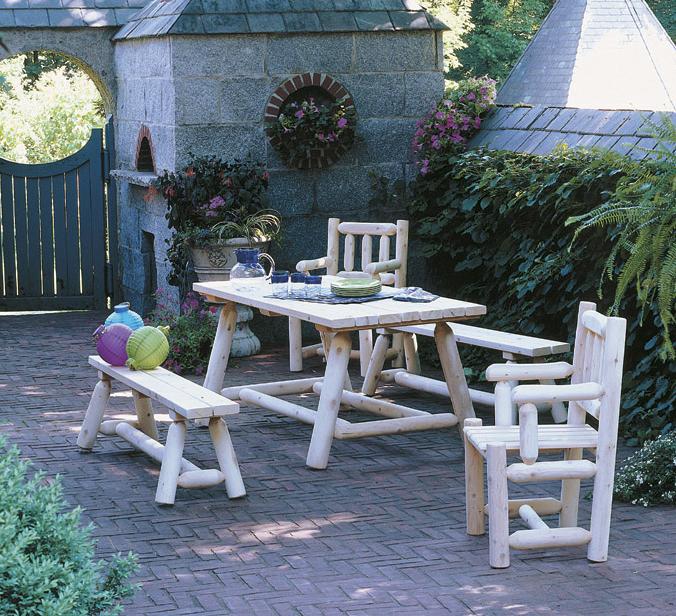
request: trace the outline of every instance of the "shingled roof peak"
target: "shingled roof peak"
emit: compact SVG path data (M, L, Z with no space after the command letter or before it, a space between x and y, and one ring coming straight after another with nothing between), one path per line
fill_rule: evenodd
M521 104L611 110L676 111L676 47L644 0L558 0L498 93L498 103L504 105Z

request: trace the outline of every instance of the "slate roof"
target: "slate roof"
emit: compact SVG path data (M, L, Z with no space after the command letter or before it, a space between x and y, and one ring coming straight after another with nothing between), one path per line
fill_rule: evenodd
M147 6L130 20L115 36L115 40L174 34L259 33L343 32L389 30L445 30L446 26L424 10L416 0L167 0L152 0Z
M29 28L44 27L58 28L63 27L119 27L125 24L139 9L144 7L150 0L0 0L0 29L23 27Z
M471 145L498 149L546 154L562 142L571 147L602 147L640 159L648 155L639 148L653 149L655 145L648 121L659 123L660 113L665 112L676 124L676 46L643 0L558 0L536 35L498 93L496 110L489 116Z
M502 87L497 98L499 104L515 104L519 103L597 109L676 110L676 47L644 0L558 0Z
M486 119L481 130L470 143L471 147L487 147L491 149L517 151L546 155L562 142L571 147L604 148L642 160L649 154L642 149L652 150L655 146L650 123L659 125L663 115L667 115L676 125L676 112L624 111L583 109L542 106L498 106Z

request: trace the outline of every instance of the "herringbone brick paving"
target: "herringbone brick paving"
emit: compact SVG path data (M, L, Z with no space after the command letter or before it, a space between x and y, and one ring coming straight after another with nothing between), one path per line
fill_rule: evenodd
M589 565L582 549L513 554L511 569L496 571L488 566L487 537L468 537L464 530L462 446L456 429L335 443L328 471L309 471L304 464L311 429L292 420L247 407L228 421L248 492L246 499L228 500L222 487L193 491L179 489L175 507L158 507L153 500L159 467L118 438L100 438L93 454L81 454L74 443L96 376L84 358L91 352L90 333L103 317L94 313L0 315L0 429L22 448L22 452L50 474L61 473L69 503L83 506L85 520L94 522L100 555L133 549L141 558L140 590L129 602L124 613L132 615L359 616L474 614L674 614L676 578L676 516L671 508L643 508L616 503L613 515L610 560L604 564ZM226 379L230 383L288 378L285 350L235 362ZM214 467L215 459L206 430L191 427L184 456L201 466ZM444 409L440 400L391 388L384 393L421 408ZM133 412L129 395L117 389L106 416L120 417ZM525 493L557 493L555 484L527 488ZM582 517L588 520L589 501L582 501ZM319 362L308 373L321 371ZM631 451L623 447L620 458Z

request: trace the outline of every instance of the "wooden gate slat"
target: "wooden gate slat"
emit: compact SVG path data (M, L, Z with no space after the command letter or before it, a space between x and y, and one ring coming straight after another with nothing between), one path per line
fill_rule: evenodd
M26 191L27 197L27 212L28 272L23 284L25 294L30 297L39 297L42 292L42 270L40 240L40 219L39 196L39 180L36 178L26 178L27 187Z
M92 250L92 238L93 232L92 225L91 202L91 183L90 164L87 162L78 168L78 172L80 227L80 246L82 281L82 291L83 295L89 296L93 295L94 276ZM93 239L100 252L101 246L97 237Z
M17 291L18 295L26 295L26 280L30 275L28 257L28 242L27 231L26 210L25 177L14 177L14 213L17 273Z
M56 284L55 295L66 295L65 282L68 274L67 269L67 254L66 215L65 187L64 183L65 179L63 175L59 175L54 177L52 181L54 224L54 243L56 278Z
M78 223L79 225L77 174L77 170L75 169L65 173L66 205L66 231L67 273L65 281L65 289L67 295L76 295L80 294L80 271L79 236Z
M17 295L16 280L15 255L14 224L13 201L13 192L12 177L3 173L0 177L0 206L2 211L0 216L4 230L4 236L0 244L0 248L3 252L4 272L4 294L9 297Z
M102 157L95 154L102 152L103 146L103 133L98 131L91 143L93 150L89 169L91 174L89 185L90 189L91 227L91 235L94 239L93 268L93 277L94 287L93 291L94 307L98 309L105 308L106 289L105 280L106 273L105 269L106 257L105 249L106 243L106 235L103 170L102 165Z
M39 178L40 202L40 226L42 262L42 296L55 296L54 273L54 246L53 229L52 192L52 184L51 177Z

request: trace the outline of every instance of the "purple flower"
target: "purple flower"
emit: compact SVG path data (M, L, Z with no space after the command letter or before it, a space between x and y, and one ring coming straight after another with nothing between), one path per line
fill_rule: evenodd
M346 118L340 118L337 123L337 127L340 129L341 129L345 128L348 124L348 122Z
M476 99L476 96L474 92L469 92L466 97L468 99L466 100L472 101Z
M210 200L209 203L209 208L213 210L217 209L224 206L225 204L225 200L219 195Z
M422 175L426 175L429 171L429 166L430 162L429 159L424 159L422 162L421 169L420 167L420 172Z
M318 133L317 132L316 137L320 142L324 142L325 141L325 137L324 133Z
M304 117L304 111L301 109L300 109L294 114L296 118L300 119Z

